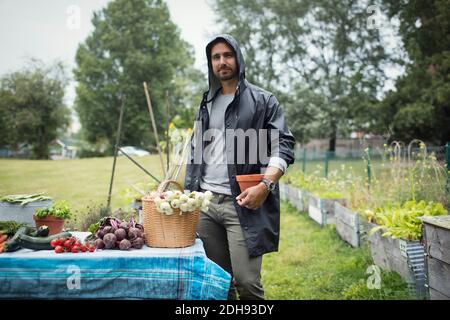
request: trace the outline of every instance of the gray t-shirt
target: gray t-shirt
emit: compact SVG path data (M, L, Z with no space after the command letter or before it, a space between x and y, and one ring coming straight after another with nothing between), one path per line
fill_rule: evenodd
M204 174L200 183L200 188L223 194L232 195L228 174L226 154L225 135L225 127L224 123L225 119L225 111L234 98L234 94L223 95L220 92L214 101L213 101L209 118L210 119L209 124L208 137L212 141L204 150L206 164Z

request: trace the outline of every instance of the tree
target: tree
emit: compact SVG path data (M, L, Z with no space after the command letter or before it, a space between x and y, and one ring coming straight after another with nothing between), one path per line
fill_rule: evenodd
M216 0L214 4L224 31L230 33L236 37L245 51L249 80L275 92L281 92L286 109L294 109L291 114L300 113L304 116L314 115L316 132L330 139L329 150L335 151L337 133L368 128L373 113L372 109L377 100L377 95L384 86L385 77L385 63L392 61L386 51L383 40L378 29L368 27L368 1L345 0L341 1L309 0L276 1L272 0ZM300 140L304 140L310 131L303 122L298 129L303 135ZM303 105L288 98L298 96L299 93L307 93L302 100ZM298 110L314 108L303 112ZM287 121L295 121L290 116Z
M168 9L165 3L159 0L116 0L111 2L100 12L95 13L92 19L95 30L78 49L76 56L77 68L73 71L78 82L76 100L75 104L85 138L92 143L106 140L110 153L115 143L120 106L120 96L125 95L125 108L122 131L122 144L135 145L150 149L155 144L142 82L147 82L158 131L162 135L165 129L166 119L166 91L170 92L173 115L186 108L186 102L193 93L188 90L192 87L177 87L177 79L189 77L197 72L193 67L194 57L192 48L180 38L179 29L171 22Z
M399 18L401 22L400 31L411 61L407 66L406 74L397 80L396 89L389 93L379 106L380 121L378 125L379 131L389 131L392 139L408 141L417 138L430 142L443 145L450 140L450 77L450 0L434 0L430 1L418 0L405 1L384 0L384 4L388 7L390 16Z
M34 158L46 160L49 156L49 144L56 139L59 133L67 127L70 121L70 111L63 102L65 86L67 82L63 65L58 63L46 68L41 62L33 61L31 65L26 69L3 76L0 80L0 146L7 146L16 150L20 144L26 144L30 146Z

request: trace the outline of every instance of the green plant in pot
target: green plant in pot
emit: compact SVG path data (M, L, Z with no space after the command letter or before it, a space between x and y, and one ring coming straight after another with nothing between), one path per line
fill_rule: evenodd
M49 230L49 235L56 234L62 232L64 225L64 221L71 218L71 212L69 207L66 201L62 200L55 203L50 207L37 210L33 217L36 224L36 228L40 228L42 226L48 226Z

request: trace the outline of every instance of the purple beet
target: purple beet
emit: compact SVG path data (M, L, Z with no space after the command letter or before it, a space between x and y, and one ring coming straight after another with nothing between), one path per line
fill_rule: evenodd
M119 247L121 251L122 250L129 250L131 248L131 244L129 240L125 239L123 239L120 243Z
M129 223L125 221L124 220L121 224L120 222L119 228L121 228L125 230L126 231L128 231L129 227Z
M139 237L135 239L131 242L132 247L137 249L141 249L143 247L144 243L144 242L143 238Z
M126 238L127 234L127 233L124 229L120 228L118 229L117 229L114 233L117 239L117 241L121 241Z
M105 248L105 244L102 239L96 239L94 243L96 248L99 249L103 249Z
M110 226L105 226L103 229L104 236L105 235L109 233L111 233L112 227Z
M105 234L104 238L103 236L103 241L106 249L111 249L115 247L116 243L117 240L115 235L112 233L107 233L109 234Z

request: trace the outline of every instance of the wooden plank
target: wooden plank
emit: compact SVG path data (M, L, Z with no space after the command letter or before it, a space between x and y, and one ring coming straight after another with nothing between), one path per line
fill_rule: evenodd
M303 190L302 193L302 195L303 199L302 197L304 211L307 211L309 206L309 202L310 194L309 192Z
M297 200L298 196L298 189L292 186L289 186L289 201L294 204Z
M298 210L302 212L305 210L304 203L304 197L303 193L304 193L301 189L297 189L297 200L296 205Z
M358 214L343 206L343 205L336 201L335 203L334 201L335 208L334 208L336 220L340 220L341 222L346 224L351 227L356 228L354 229L359 230L359 216Z
M320 202L316 200L319 199L313 196L314 197L310 197L310 200L308 209L308 213L311 218L315 221L321 225L324 225L324 221L322 211L320 207Z
M286 199L285 194L285 192L286 184L282 182L279 182L279 188L280 198L281 200L285 200Z
M427 257L428 279L428 283L429 287L433 288L443 294L450 297L450 265L437 259L431 257Z
M359 247L360 243L359 238L359 230L354 228L355 227L350 226L343 221L339 219L339 216L336 216L336 230L340 237L345 241L354 247Z
M386 242L382 241L381 234L380 232L377 232L371 236L367 238L374 263L384 270L391 270L389 262L389 259L386 253L385 247L385 243Z
M432 289L430 286L429 291L430 300L450 300L450 297L443 294L433 288Z
M438 227L449 230L450 232L450 215L445 215L441 216L436 216L430 217L424 216L426 217L421 217L421 220L426 224L430 224L435 226Z
M425 233L425 247L428 255L434 258L445 262L450 265L450 230L445 229L437 226L424 223Z

